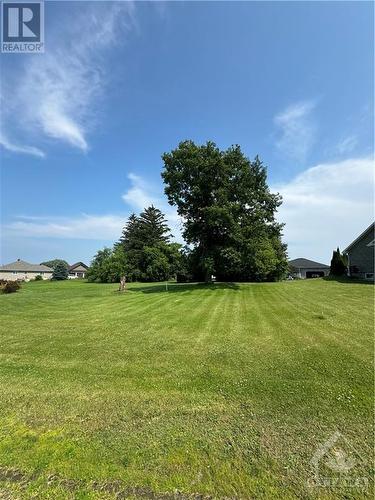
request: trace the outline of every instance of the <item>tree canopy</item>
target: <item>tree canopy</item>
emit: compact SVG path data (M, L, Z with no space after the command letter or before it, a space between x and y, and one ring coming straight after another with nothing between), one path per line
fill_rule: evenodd
M184 223L183 235L187 243L192 246L190 260L195 278L208 280L212 274L220 280L259 281L280 279L287 270L286 247L281 241L282 225L275 220L275 214L282 201L280 194L272 194L268 188L266 168L258 157L251 161L245 157L239 146L233 146L222 152L212 141L200 146L191 141L184 141L174 150L163 155L164 167L162 174L169 203L175 206Z

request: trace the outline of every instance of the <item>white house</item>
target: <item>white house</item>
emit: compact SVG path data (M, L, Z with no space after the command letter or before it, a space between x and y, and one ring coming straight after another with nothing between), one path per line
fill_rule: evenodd
M88 268L88 266L82 262L77 262L69 267L69 279L85 278Z

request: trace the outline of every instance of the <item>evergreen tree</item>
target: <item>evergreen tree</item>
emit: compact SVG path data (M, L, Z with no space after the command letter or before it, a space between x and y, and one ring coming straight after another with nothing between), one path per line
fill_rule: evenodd
M193 245L191 260L194 265L195 278L208 280L213 273L220 280L277 280L284 276L287 269L286 247L281 241L281 232L283 225L275 221L275 213L281 202L281 196L270 192L267 183L266 169L258 157L251 162L244 155L239 146L234 146L225 151L220 151L212 141L200 146L191 141L184 141L174 150L163 155L164 167L162 175L166 186L165 190L170 204L177 206L178 213L184 220L184 237L188 244Z
M166 280L178 273L180 257L180 245L176 243L170 243L170 231L164 214L157 208L152 205L144 209L142 213L138 216L131 214L124 228L119 241L115 244L114 248L124 253L126 260L126 276L128 281L157 281Z
M140 230L140 222L138 218L133 212L129 217L123 230L119 242L120 245L121 243L126 251L142 248L143 244L142 238Z
M347 258L340 253L339 247L337 247L337 250L334 250L333 253L330 266L330 275L333 276L343 276L347 274Z
M164 215L160 210L151 205L150 207L144 209L144 210L140 215L138 219L138 230L143 242L143 245L153 247L168 243L170 239L170 230Z
M52 280L65 280L67 279L69 274L68 271L68 266L63 262L59 262L55 265L52 276Z

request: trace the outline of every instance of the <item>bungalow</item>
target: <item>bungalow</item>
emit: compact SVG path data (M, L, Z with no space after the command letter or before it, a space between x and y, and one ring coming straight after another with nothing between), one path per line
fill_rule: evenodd
M375 223L372 223L369 227L358 236L343 252L347 256L348 262L348 275L352 277L370 280L374 280L374 261L375 257L374 253L375 245Z
M89 268L87 265L82 262L77 262L69 267L69 279L85 278L87 272Z
M53 270L45 265L31 264L20 259L18 259L15 262L1 266L0 269L0 279L10 281L29 281L33 279L39 275L45 280L50 279L52 276Z
M303 258L299 258L289 261L289 266L292 277L303 278L310 278L323 277L329 275L330 267L327 265L323 264Z

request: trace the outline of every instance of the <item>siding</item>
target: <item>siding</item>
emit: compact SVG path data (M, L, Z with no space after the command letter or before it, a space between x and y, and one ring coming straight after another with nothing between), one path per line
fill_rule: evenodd
M367 233L347 251L347 253L349 260L349 265L350 275L354 277L365 278L366 273L374 273L374 257L375 259L374 251L375 247L373 245L367 246L373 242L374 238L374 229L373 229Z

